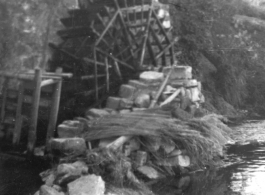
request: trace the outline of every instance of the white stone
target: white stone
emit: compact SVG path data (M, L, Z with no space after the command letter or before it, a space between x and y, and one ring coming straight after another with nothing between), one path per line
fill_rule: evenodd
M142 166L138 168L137 171L141 173L150 179L157 179L163 176L161 175L163 174L161 174L156 170L152 167L146 166Z
M170 80L181 79L192 79L192 67L190 66L175 66L173 69L172 74L171 72ZM163 69L163 73L166 75L170 72L171 68L172 67L166 67L164 68Z
M50 143L51 150L55 152L58 152L62 154L80 154L86 151L86 144L84 139L82 138L59 138L55 139L52 139Z
M186 80L186 84L185 82L186 87L197 87L198 85L198 83L196 79L192 79L190 80Z
M73 126L66 124L60 124L57 128L58 137L61 138L67 138L78 137L80 136L82 132L84 127L82 122L81 124L80 122L80 124L78 127L77 125Z
M151 95L147 94L142 93L144 94L139 94L136 98L134 102L136 106L136 107L143 108L148 108L150 104L151 100L150 96Z
M64 193L63 192L59 192L53 188L46 185L42 185L44 186L41 186L40 190L39 195L64 195Z
M151 71L147 71L140 74L140 81L144 82L145 83L152 83L159 82L163 81L164 77L164 74L159 72Z
M99 118L103 117L107 115L109 115L109 114L106 110L102 109L98 109L94 108L92 109L88 109L90 110L86 111L86 115L93 116L91 117Z
M194 88L192 88L190 89L191 93L191 101L194 102L200 101L200 92L198 88L196 87Z
M113 142L118 138L116 137L113 137L109 138L101 139L99 143L99 148L104 148L108 145Z
M108 97L106 105L106 108L110 109L117 110L119 109L120 105L121 98L117 97Z
M105 184L101 177L100 176L92 175L87 175L89 176L84 176L72 182L67 185L69 195L104 195L105 189Z
M136 92L137 91L135 87L128 85L121 85L119 92L119 97L124 98L131 100L133 99Z

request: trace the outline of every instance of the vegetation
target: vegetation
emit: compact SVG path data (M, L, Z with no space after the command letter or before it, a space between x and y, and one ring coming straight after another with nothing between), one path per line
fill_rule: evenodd
M171 10L175 35L181 38L177 46L177 50L181 51L181 55L178 56L179 63L191 65L194 69L198 79L203 82L205 93L216 108L220 110L220 103L218 99L223 100L223 99L237 108L248 108L254 106L257 111L264 111L264 105L263 103L265 99L262 87L265 83L262 75L264 75L264 48L263 28L258 25L254 25L249 22L246 25L236 18L236 16L248 16L254 21L265 18L260 8L255 7L248 2L239 0L228 1L228 0L221 1L215 0L210 1L206 0L193 1L191 0L181 0L163 1L169 3L176 5Z

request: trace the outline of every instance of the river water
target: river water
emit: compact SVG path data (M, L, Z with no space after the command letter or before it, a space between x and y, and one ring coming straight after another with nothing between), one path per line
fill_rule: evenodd
M233 128L233 138L237 143L228 147L227 162L227 166L216 170L205 170L185 175L181 178L167 178L166 182L156 188L156 193L160 195L265 195L265 121L256 121L252 120ZM33 195L42 183L38 174L45 168L38 166L33 167L25 162L0 161L0 195Z
M33 195L39 188L42 183L39 174L45 168L40 164L36 164L32 165L32 164L26 161L19 160L15 160L9 157L4 156L1 156L0 161L0 195Z
M249 121L239 126L233 128L233 138L237 143L228 147L227 153L227 163L225 167L215 170L208 170L200 171L190 174L185 175L181 178L177 178L167 179L167 183L160 186L157 192L160 195L265 195L265 121L256 121Z

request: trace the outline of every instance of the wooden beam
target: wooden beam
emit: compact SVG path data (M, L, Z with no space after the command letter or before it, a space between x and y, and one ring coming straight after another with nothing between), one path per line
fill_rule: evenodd
M96 101L98 101L99 95L98 83L98 79L97 75L98 77L97 69L98 71L97 65L98 64L94 63L94 77L95 75L94 80L95 84L94 82L95 90L95 97ZM95 48L93 52L94 57L94 61L97 62L97 51Z
M85 80L94 79L95 77L95 75L85 75L80 77L82 78L80 79ZM100 74L96 76L98 77L97 78L105 77L107 75L105 74Z
M114 61L114 66L115 72L116 72L118 77L120 78L118 79L122 81L122 77L120 69L118 64L117 61Z
M55 129L56 131L56 126L58 115L60 101L61 95L62 80L58 80L55 84L54 82L54 87L52 97L52 103L50 112L49 121L46 138L46 146L48 146L49 142L50 139L54 137ZM58 68L56 71L56 73L61 74L62 72L62 68Z
M5 77L4 80L5 78L3 85L2 92L2 96L1 111L1 122L3 122L5 117L5 108L6 104L7 92L9 80L9 78Z
M47 79L49 80L45 80L41 82L41 87L43 87L54 84L60 81L61 80Z
M25 82L21 81L19 87L18 96L16 112L15 125L15 127L13 135L13 145L18 145L20 141L21 131L23 120L22 109L24 94L24 83Z
M156 60L162 56L167 50L174 46L175 42L179 41L178 40L178 38L175 38L172 42L165 47L162 51L155 56L155 58Z
M36 136L37 130L37 126L38 114L40 97L41 89L41 78L42 70L40 69L36 69L35 78L34 77L35 88L33 94L33 99L31 112L30 127L29 125L28 140L27 151L30 156L34 155L33 154L34 149L37 137Z

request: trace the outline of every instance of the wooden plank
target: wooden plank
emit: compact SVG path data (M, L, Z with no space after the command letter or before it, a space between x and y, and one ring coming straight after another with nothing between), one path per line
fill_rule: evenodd
M41 71L40 69L36 69L35 77L34 81L35 85L35 89L34 89L32 106L31 113L31 117L30 124L29 128L28 137L27 151L30 156L34 154L33 153L36 141L37 126L38 114L40 98L41 88Z
M31 81L24 81L24 86L25 90L33 90L34 88L34 83ZM43 93L44 92L51 93L53 91L52 86L45 86L43 87L42 88Z
M7 91L9 80L10 79L5 77L5 79L2 90L2 96L1 111L1 122L3 122L5 117L5 107L7 95Z
M59 36L63 39L65 40L66 39L81 37L86 36L93 36L94 33L92 29L90 28L92 27L88 27L84 26L86 27L75 27L57 31L58 36Z
M50 139L54 137L55 129L56 131L56 126L58 115L60 100L61 96L62 80L57 80L59 81L54 84L54 88L52 98L52 103L49 117L49 121L46 138L46 146L47 148ZM59 74L62 73L62 68L58 68L55 72Z
M21 132L23 117L22 112L22 108L24 92L24 85L23 81L22 81L19 86L18 97L17 104L16 115L15 122L15 126L13 136L13 142L12 140L13 145L18 145L20 141Z
M80 77L82 78L80 79L85 80L94 79L95 77L95 75L85 75ZM106 74L101 74L97 75L97 79L98 78L106 77Z
M175 38L172 42L165 47L162 51L155 56L155 58L156 60L162 56L164 54L165 54L166 51L170 49L170 48L174 46L175 42L179 41L178 40L178 38Z

